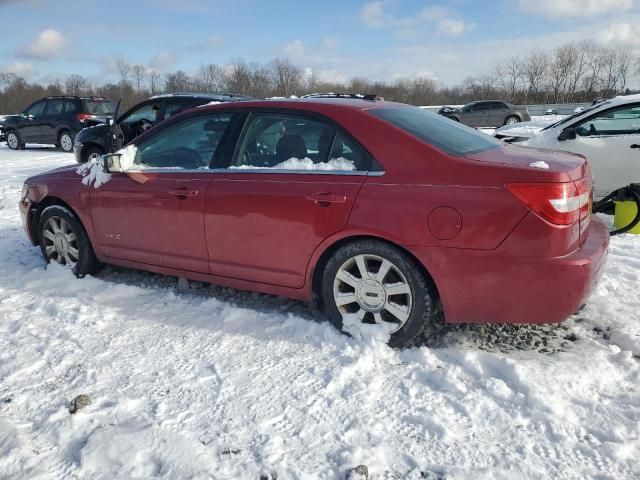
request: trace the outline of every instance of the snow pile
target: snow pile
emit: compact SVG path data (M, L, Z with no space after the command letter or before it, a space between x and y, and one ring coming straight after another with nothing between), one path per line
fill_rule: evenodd
M328 162L315 162L308 157L300 159L292 157L271 167L264 167L249 165L231 166L230 169L263 169L286 170L310 170L333 171L355 171L355 165L353 161L342 157L330 159Z
M80 166L76 171L77 174L82 176L82 183L88 186L93 185L96 189L110 180L112 175L104 171L101 164L102 156L91 160ZM130 145L116 152L120 155L120 161L121 171L125 172L134 170L134 164L138 151L136 145ZM136 170L140 170L140 165L136 165Z
M92 159L81 165L77 168L76 173L82 177L82 183L88 186L93 185L96 189L107 182L111 179L111 175L103 170L101 163L102 157L98 157Z
M51 168L72 164L73 157L50 149L12 151L0 146L0 217L0 478L185 478L258 479L260 474L280 479L343 479L354 466L367 465L370 479L517 479L640 478L640 236L624 235L613 238L606 273L585 309L558 327L479 326L442 329L442 346L395 351L375 339L348 337L337 331L313 308L292 300L194 283L183 293L176 292L176 278L111 267L96 276L77 279L62 266L44 264L39 249L29 246L16 207L24 178ZM92 402L71 416L68 403L82 393Z
M548 164L546 162L542 161L534 161L536 162L529 163L529 165L528 166L532 168L543 169L548 169L550 168Z

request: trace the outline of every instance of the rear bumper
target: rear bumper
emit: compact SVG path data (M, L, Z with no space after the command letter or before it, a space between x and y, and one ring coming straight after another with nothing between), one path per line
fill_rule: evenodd
M542 259L507 256L498 249L491 251L483 251L445 248L427 248L411 249L432 274L441 297L447 322L456 323L554 323L564 321L583 305L601 277L606 262L609 234L604 224L595 216L585 233L587 237L578 249L568 256Z

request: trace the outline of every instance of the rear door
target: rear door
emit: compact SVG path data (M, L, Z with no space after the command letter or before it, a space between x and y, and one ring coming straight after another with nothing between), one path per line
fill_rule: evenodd
M508 106L502 102L491 102L491 108L488 121L489 125L495 127L502 126L509 112Z
M212 177L211 162L233 116L229 113L206 113L186 118L168 126L138 145L134 165L136 172L113 174L111 180L96 189L91 188L92 217L97 240L104 255L112 258L189 271L207 273L209 260L205 238L203 209L208 185Z
M65 100L61 98L56 98L52 99L48 99L44 113L40 129L41 141L44 143L49 143L53 144L57 143L57 128L62 121L64 109Z
M594 179L596 197L602 197L616 189L627 185L632 182L640 182L640 103L635 103L608 109L595 114L575 125L577 135L576 139L558 142L558 148L575 152L586 156L590 163Z
M328 120L286 111L253 111L247 120L235 151L225 163L216 169L207 193L205 212L205 228L210 261L210 270L212 274L268 284L299 288L304 285L307 267L312 254L322 241L345 226L357 194L371 165L371 158L357 142Z

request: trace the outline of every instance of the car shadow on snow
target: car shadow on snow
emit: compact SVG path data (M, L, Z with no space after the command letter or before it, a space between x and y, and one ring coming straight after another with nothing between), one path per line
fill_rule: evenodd
M546 355L568 350L578 338L571 328L571 321L560 324L542 325L459 324L445 324L442 314L439 314L434 324L412 343L415 348L425 347L433 349L451 348L464 350L468 349L506 353L518 351L535 351ZM325 314L313 304L272 295L240 290L194 281L186 282L175 277L114 266L108 266L95 277L107 282L147 288L163 288L182 296L206 299L212 298L238 308L254 310L263 314L288 314L318 324L326 323L328 328L333 328Z

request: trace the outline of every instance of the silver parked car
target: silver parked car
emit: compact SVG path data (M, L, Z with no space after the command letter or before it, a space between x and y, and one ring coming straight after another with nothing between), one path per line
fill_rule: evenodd
M509 125L525 121L530 121L531 117L526 107L514 105L504 101L492 100L490 101L478 101L469 103L458 109L441 110L441 114L447 117L471 127L498 127L504 125Z

